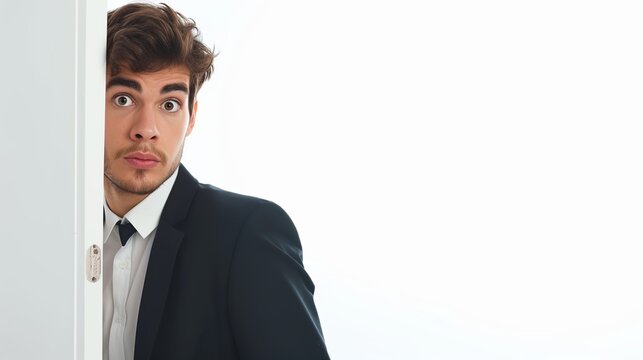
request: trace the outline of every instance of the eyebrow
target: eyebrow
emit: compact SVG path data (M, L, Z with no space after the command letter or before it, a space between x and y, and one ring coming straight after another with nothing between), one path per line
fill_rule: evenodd
M118 77L113 77L108 83L106 87L108 89L114 86L124 86L135 90L141 93L142 89L142 88L140 84L136 81L116 76Z
M122 86L130 88L135 90L138 92L142 92L142 87L137 81L117 76L110 79L106 87L108 89L114 86ZM163 87L160 92L162 94L168 93L174 91L181 91L187 94L189 93L187 85L184 83L172 83L164 86Z
M161 90L161 94L163 94L174 91L181 91L186 93L187 95L188 91L188 88L186 84L182 83L173 83L171 84L165 85Z

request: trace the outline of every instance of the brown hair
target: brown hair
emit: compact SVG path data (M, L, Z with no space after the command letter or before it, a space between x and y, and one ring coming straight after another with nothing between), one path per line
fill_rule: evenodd
M134 72L154 72L173 65L185 65L190 71L189 97L189 113L192 114L193 105L196 94L206 80L210 78L213 68L213 60L215 56L211 50L200 41L200 33L194 21L185 17L165 4L132 3L108 12L107 25L107 65L112 76L116 75L124 68Z

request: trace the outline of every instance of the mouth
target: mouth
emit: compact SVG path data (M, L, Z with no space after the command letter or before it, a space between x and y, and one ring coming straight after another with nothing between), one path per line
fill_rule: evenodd
M134 152L128 154L124 156L125 161L130 165L135 168L140 169L150 169L160 164L160 159L156 155L149 153L138 152Z

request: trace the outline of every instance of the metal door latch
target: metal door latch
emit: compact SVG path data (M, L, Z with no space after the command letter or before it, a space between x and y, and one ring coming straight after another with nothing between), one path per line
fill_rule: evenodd
M100 279L101 269L101 250L99 246L95 245L91 245L88 250L86 257L86 270L87 280L94 283Z

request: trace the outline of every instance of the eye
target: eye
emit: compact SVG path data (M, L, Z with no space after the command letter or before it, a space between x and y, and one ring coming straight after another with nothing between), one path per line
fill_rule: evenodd
M134 105L133 101L130 96L124 95L116 95L118 96L114 97L113 101L117 106L122 107L128 107Z
M163 102L161 106L163 110L164 110L171 113L179 111L180 107L180 103L178 101L174 100L165 100L167 101Z

